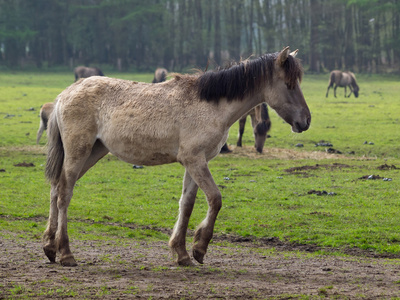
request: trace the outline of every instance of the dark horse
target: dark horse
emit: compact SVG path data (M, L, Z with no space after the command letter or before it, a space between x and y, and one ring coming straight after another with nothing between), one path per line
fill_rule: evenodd
M164 68L157 68L155 72L154 78L152 82L153 83L157 83L165 81L167 77L168 71Z
M204 193L208 203L208 211L205 218L196 229L193 240L192 255L197 262L202 263L212 236L216 218L222 206L221 193L209 170L209 161L217 156L228 135L229 129L241 116L263 102L267 102L291 127L293 132L301 133L310 127L311 115L300 87L302 72L300 61L292 57L298 52L290 53L288 46L278 53L267 54L253 60L240 62L230 68L193 75L176 74L171 80L157 84L141 83L106 77L91 77L76 82L59 94L55 101L54 110L50 117L48 129L48 153L46 167L46 175L51 185L49 219L43 237L43 250L50 261L55 263L57 253L63 266L77 266L76 261L70 249L67 227L67 212L76 182L100 159L110 152L117 157L131 164L148 165L158 165L179 162L185 169L182 192L179 204L179 215L168 244L177 257L178 264L187 266L193 264L186 247L186 237L189 221L199 187Z
M255 147L258 153L262 153L265 141L266 141L268 131L270 130L271 124L268 112L268 107L266 103L262 103L251 110L240 118L239 123L239 134L237 142L237 146L242 147L242 139L244 132L247 116L250 116L253 129L253 132L255 140ZM225 143L221 149L221 153L229 153L233 151L229 149L226 143Z
M248 115L250 115L252 124L255 141L255 147L258 153L262 153L265 141L266 141L268 131L270 131L271 123L268 112L268 108L266 103L262 103L253 109L245 115L239 120L239 135L237 143L237 146L242 147L242 138L244 131L246 120Z
M334 95L336 98L336 89L339 85L339 87L344 87L344 89L345 97L350 97L351 93L353 92L355 97L357 98L358 97L359 87L356 82L355 75L351 72L344 72L337 70L335 70L330 73L330 77L328 86L326 94L326 97L328 97L329 90L332 86L334 89ZM348 96L346 96L347 92L347 91L346 87L349 86L350 90L350 92Z
M79 66L74 69L75 78L75 82L76 81L81 78L87 78L93 76L104 76L103 72L98 68L96 67L91 67Z

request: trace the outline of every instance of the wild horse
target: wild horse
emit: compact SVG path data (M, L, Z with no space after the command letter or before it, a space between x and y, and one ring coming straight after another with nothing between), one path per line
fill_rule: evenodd
M237 146L242 147L242 139L244 131L246 120L250 114L252 124L255 141L255 147L258 153L262 153L265 141L267 137L267 134L271 127L271 123L268 112L268 108L266 103L262 103L240 118L239 123L239 135L237 143Z
M302 72L301 63L291 55L288 47L277 53L264 55L256 59L244 61L225 69L192 75L175 74L171 80L156 84L141 83L105 77L92 77L76 82L64 90L55 100L55 107L49 121L48 136L48 154L46 166L46 175L51 184L49 221L43 236L43 249L49 260L54 263L58 252L63 266L75 266L76 262L70 249L67 228L67 211L76 182L100 159L110 152L125 162L142 165L158 165L178 162L185 167L182 192L179 204L179 215L169 242L172 251L176 253L178 265L193 265L186 247L186 235L198 188L204 191L209 205L207 215L195 231L192 255L197 262L202 263L212 236L215 222L222 204L220 192L208 168L208 162L218 154L227 137L230 126L252 108L260 104L261 97L290 125L293 131L299 133L308 129L311 121L311 115L300 87Z
M152 82L153 83L159 83L165 81L167 79L168 71L164 68L157 68L155 72L154 78Z
M83 78L87 78L93 76L104 76L103 72L100 69L96 67L91 67L79 66L74 69L75 79L75 83L78 79Z
M355 75L351 72L344 72L337 70L335 70L330 73L330 77L328 86L326 94L326 97L328 97L329 90L332 86L334 90L334 97L336 97L336 90L338 86L340 87L344 87L344 91L345 97L350 97L352 91L357 99L359 91L359 86L357 85ZM349 86L350 92L348 96L346 96L347 92L347 86Z
M39 144L40 139L44 131L47 130L48 121L52 112L54 108L54 102L44 103L40 110L40 125L37 134L36 144Z
M244 132L247 116L250 116L255 140L255 144L254 145L258 153L262 153L265 141L266 141L268 131L270 130L271 124L268 112L268 108L266 103L262 103L251 110L241 117L239 121L239 134L237 142L237 147L242 147L242 140ZM221 149L220 153L228 153L232 152L228 146L226 142Z

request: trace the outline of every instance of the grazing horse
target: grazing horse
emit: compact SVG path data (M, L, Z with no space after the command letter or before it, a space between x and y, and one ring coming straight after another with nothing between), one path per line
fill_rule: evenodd
M154 78L152 82L153 83L159 83L165 81L167 77L168 71L164 68L157 68L155 72Z
M267 137L267 133L270 129L271 123L268 112L268 108L266 103L262 103L251 110L241 117L239 121L239 134L237 142L237 146L242 147L242 139L245 127L247 116L250 115L252 124L255 141L255 147L258 153L262 153L265 141ZM220 153L229 153L233 151L229 149L226 143L225 143L221 149Z
M329 90L332 86L334 89L334 97L336 97L336 89L339 85L339 87L344 87L344 91L345 97L350 97L351 93L353 92L355 97L357 98L358 97L359 87L356 82L355 75L351 72L344 72L337 70L335 70L330 73L330 77L328 86L326 94L326 97L328 97ZM347 92L347 86L349 86L350 92L348 96L346 96Z
M104 76L103 72L98 68L96 67L89 67L79 66L74 69L75 79L75 83L78 79L83 78L87 78L93 76Z
M48 153L45 173L51 185L49 218L43 237L43 250L50 261L55 263L58 252L62 266L77 266L76 262L70 249L67 228L67 212L76 182L100 159L110 152L127 163L151 166L179 162L185 169L182 192L179 204L179 215L168 244L177 256L177 264L187 266L193 264L186 247L186 235L188 225L199 187L205 194L208 204L208 213L195 231L192 255L197 262L202 263L212 236L215 222L222 204L221 194L209 170L208 162L218 154L227 138L230 126L247 112L265 100L291 127L293 132L301 133L310 127L311 115L300 87L302 72L300 61L293 57L298 51L291 53L288 46L280 52L265 55L253 60L242 61L226 69L191 75L175 74L171 80L156 84L142 83L106 77L92 77L74 83L58 95L49 123L48 136Z
M52 112L54 108L54 102L44 103L40 110L40 125L37 134L36 144L39 144L40 139L44 131L47 130L47 126L50 115Z
M255 147L258 153L262 153L265 141L267 137L267 133L270 129L271 123L268 112L268 108L266 103L262 103L253 109L243 116L241 118L239 121L239 135L237 143L237 146L242 147L242 138L244 131L246 120L248 115L250 115L255 139Z

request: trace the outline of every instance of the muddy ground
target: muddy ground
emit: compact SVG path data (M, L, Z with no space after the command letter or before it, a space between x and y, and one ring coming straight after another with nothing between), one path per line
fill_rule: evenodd
M341 249L343 255L316 255L321 249L315 246L287 243L273 239L251 239L232 236L216 235L211 243L203 265L185 268L176 265L167 245L167 241L157 242L133 242L129 240L124 244L96 241L71 241L72 250L79 265L73 268L48 263L47 259L43 253L40 241L27 240L17 237L8 239L0 238L0 299L32 298L37 299L61 299L73 297L77 299L318 299L391 299L400 297L400 255L378 256L373 253L356 249ZM333 158L335 154L311 152L283 151L271 149L262 156L297 158ZM324 249L329 252L335 252L335 249Z
M72 247L79 266L72 268L49 263L42 252L40 243L19 239L0 239L0 299L25 297L39 299L61 299L71 297L82 299L264 299L314 299L318 298L345 299L389 299L400 296L400 261L395 258L375 258L369 253L355 252L346 256L320 255L312 254L316 249L272 240L252 241L223 236L216 236L215 241L210 245L204 265L185 268L176 266L167 246L167 242L135 242L123 245L117 245L96 241L73 241Z

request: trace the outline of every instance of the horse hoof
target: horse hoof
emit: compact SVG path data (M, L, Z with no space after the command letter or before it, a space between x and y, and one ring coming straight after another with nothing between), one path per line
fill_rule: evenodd
M51 263L55 263L56 257L56 251L50 248L53 248L49 246L44 246L43 249L45 254L50 261Z
M73 256L72 255L68 255L70 256L65 257L61 259L60 258L60 263L62 266L69 267L73 267L77 266L77 264Z
M194 266L194 265L190 258L189 257L179 260L178 261L178 265L186 267Z
M203 253L198 250L193 249L193 256L197 262L200 262L198 263L203 264L203 260L204 260L205 253Z

